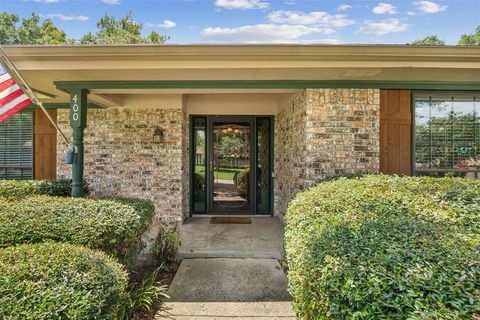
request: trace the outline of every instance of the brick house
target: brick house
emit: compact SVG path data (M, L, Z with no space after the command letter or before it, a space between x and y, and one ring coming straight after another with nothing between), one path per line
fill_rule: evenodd
M379 173L406 175L425 174L440 176L477 174L477 168L464 164L480 156L480 124L477 113L480 108L480 47L351 46L279 45L126 45L122 46L10 46L5 50L65 133L77 132L76 145L84 141L84 161L74 168L82 167L94 195L124 195L148 198L155 202L157 221L179 222L191 215L241 214L282 216L290 199L299 191L328 176L351 173ZM72 176L72 166L65 164L67 148L41 111L32 106L0 125L0 178L17 179L46 179ZM75 95L79 101L77 107L88 109L79 121L86 121L86 130L72 119ZM195 161L201 153L203 161Z

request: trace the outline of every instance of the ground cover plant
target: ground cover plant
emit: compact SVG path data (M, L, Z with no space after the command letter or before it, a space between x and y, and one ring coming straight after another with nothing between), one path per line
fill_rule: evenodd
M348 179L344 178L319 184L297 195L287 210L285 248L289 271L288 275L290 288L298 316L303 319L480 319L480 180L450 178L406 177L375 175Z

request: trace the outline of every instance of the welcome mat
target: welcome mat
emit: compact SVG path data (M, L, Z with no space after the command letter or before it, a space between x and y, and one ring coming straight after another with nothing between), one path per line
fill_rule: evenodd
M212 217L210 220L210 224L251 224L251 218L247 217Z

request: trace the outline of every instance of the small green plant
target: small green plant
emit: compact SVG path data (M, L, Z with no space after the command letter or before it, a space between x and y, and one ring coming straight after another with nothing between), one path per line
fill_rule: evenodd
M126 302L124 314L126 319L134 319L137 314L144 313L150 314L154 311L163 310L162 301L169 298L168 293L168 285L162 284L162 282L158 280L160 272L164 270L164 265L161 265L147 276L141 282L131 284L129 291L130 293Z
M161 225L159 231L158 235L153 247L153 252L158 260L163 264L166 271L171 271L174 266L176 259L176 254L180 245L180 237L178 225L175 225L173 228L165 225Z

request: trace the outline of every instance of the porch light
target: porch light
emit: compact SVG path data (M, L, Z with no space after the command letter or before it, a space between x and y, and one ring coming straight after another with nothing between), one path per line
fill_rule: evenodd
M159 144L157 143L163 143L164 141L164 131L161 129L157 127L154 131L153 136L153 143Z

